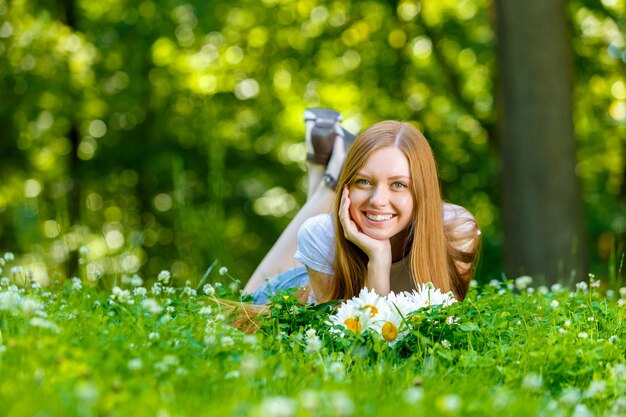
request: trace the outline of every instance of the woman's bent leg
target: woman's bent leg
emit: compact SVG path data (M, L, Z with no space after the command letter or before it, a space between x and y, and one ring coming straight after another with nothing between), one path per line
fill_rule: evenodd
M313 164L308 167L313 168L311 174L315 179L309 182L308 198L304 205L282 233L274 245L263 259L244 288L244 292L251 293L261 286L266 278L273 277L281 273L302 265L293 259L297 248L297 234L300 227L308 218L324 213L330 213L336 192L332 190L321 181L324 172L329 173L333 178L337 179L342 169L346 154L343 137L339 136L335 140L330 160L325 169L320 170L321 165Z
M309 218L324 213L328 213L331 209L335 193L321 182L315 191L282 233L274 245L259 265L244 288L244 292L251 293L262 285L266 278L273 277L283 272L302 265L293 259L297 248L297 233L301 225Z

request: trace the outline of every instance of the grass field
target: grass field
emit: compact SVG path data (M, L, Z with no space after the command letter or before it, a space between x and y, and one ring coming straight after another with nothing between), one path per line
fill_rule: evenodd
M221 284L171 287L167 271L156 277L119 277L110 283L79 277L54 281L45 289L29 282L27 271L20 267L9 253L0 261L0 416L206 416L502 416L623 416L626 412L626 334L622 325L626 300L626 289L606 290L599 281L579 282L574 289L534 287L529 277L472 288L465 301L443 308L431 307L404 318L410 329L405 338L391 346L374 332L341 331L329 325L330 305L314 308L301 305L287 293L277 295L271 305L271 315L258 318L258 332L248 335L228 324L231 317L217 298L238 300L239 285L222 269Z

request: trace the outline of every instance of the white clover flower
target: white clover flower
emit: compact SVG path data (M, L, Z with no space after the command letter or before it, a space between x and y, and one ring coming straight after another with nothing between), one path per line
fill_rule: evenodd
M440 411L446 414L455 414L460 410L461 406L461 399L459 395L454 394L450 394L437 398L436 405Z
M311 414L316 415L318 412L319 408L322 403L320 396L317 391L310 389L300 391L299 396L299 402L303 408Z
M537 290L538 294L543 295L545 295L549 293L549 290L547 286L543 285L541 286L539 286Z
M166 270L162 270L158 275L157 278L158 282L159 282L165 285L169 284L171 278L171 274L170 272Z
M148 335L148 339L151 341L158 341L160 338L160 334L157 332L152 332Z
M82 283L79 277L73 277L72 279L71 277L72 285L72 289L75 291L80 291L82 288Z
M223 336L221 339L221 343L224 348L229 348L234 346L234 340L229 336Z
M89 248L86 246L84 245L79 248L79 254L83 256L85 256L89 254Z
M6 262L4 258L2 257L0 257L0 266L2 266L6 265Z
M623 397L618 397L613 404L611 411L612 411L614 416L624 415L626 411L626 397L621 396Z
M559 306L559 302L556 300L552 300L552 303L551 301L550 306L554 309L555 309Z
M584 398L593 398L598 396L603 393L606 389L606 382L601 380L596 380L591 382L589 386L585 391L583 395Z
M144 310L152 314L156 315L160 314L163 310L163 307L159 305L159 304L155 299L151 298L146 298L141 301L141 305Z
M610 374L613 379L618 380L626 380L626 365L622 363L618 363L613 366L610 370Z
M15 266L11 268L11 273L15 275L20 275L24 273L24 270L22 266Z
M141 369L143 365L142 360L139 358L130 359L127 365L128 369L132 371L136 371Z
M451 325L457 324L460 320L460 318L454 316L450 316L445 319L446 324Z
M593 317L588 317L587 320L588 321L590 322L595 321L595 318Z
M620 307L624 307L622 306L626 305L626 299L622 298L621 298L617 301L617 305Z
M618 340L619 342L619 340L618 336L614 335L612 335L611 337L610 335L609 342L613 344L615 344Z
M188 286L185 286L183 290L183 295L189 296L190 297L194 297L197 295L196 290Z
M53 322L40 317L33 317L29 322L30 326L38 327L50 330L54 333L60 333L60 330L58 326Z
M11 252L5 252L4 255L4 259L7 261L12 261L16 258L14 258L14 254Z
M478 283L475 279L471 279L469 284L469 288L476 288L478 287Z
M250 335L245 335L243 338L243 342L251 346L255 346L257 345L259 341L257 336L254 334Z
M257 356L250 354L245 354L241 360L240 370L243 374L247 376L251 376L255 375L262 365L262 363Z
M215 289L211 284L207 284L203 286L203 291L205 294L209 296L213 296L215 293Z
M560 401L565 404L571 406L577 404L580 400L582 395L580 390L576 388L568 387L562 391L560 397Z
M0 286L8 287L9 286L11 282L10 281L7 277L2 277L0 280Z
M160 283L158 282L157 282L153 284L151 291L153 295L160 295L162 292L162 287Z
M583 404L577 404L571 416L574 417L594 417L594 414Z
M134 287L141 287L143 284L143 279L139 276L135 274L129 280L129 284Z
M557 330L559 334L565 334L566 332L566 330L562 328L558 328Z
M274 397L269 397L264 399L258 407L257 415L265 417L290 417L294 415L296 411L296 402L292 399L285 397L276 396Z
M334 392L330 394L330 402L331 408L336 416L351 416L354 412L354 404L351 398L344 392L340 391L338 392Z
M579 338L583 339L587 339L589 337L587 333L585 332L579 332L577 336Z
M144 287L138 287L133 289L133 294L136 296L144 298L147 294L147 289Z
M316 330L313 328L309 328L305 333L305 334L307 338L311 338L315 336L316 336Z
M577 283L576 284L576 289L582 291L582 292L586 292L588 289L588 285L586 282L582 281Z
M621 288L620 287L618 291L619 293L621 298L626 298L626 287L622 287Z
M340 362L336 361L333 361L330 365L328 369L328 374L332 376L334 379L339 381L344 379L345 375L345 369L344 365Z
M495 279L493 279L489 281L488 285L497 289L500 288L501 282Z
M27 297L22 300L21 305L22 311L26 317L31 317L35 315L43 309L43 304L37 300L32 299Z
M441 341L441 346L445 349L450 349L451 345L451 343L447 340L445 339Z
M168 295L171 295L175 293L175 288L171 287L164 287L163 290L164 293Z
M9 291L0 292L0 311L5 310L16 310L22 301L22 297L17 292Z
M535 391L540 390L543 385L543 379L541 375L533 373L530 373L525 376L522 383L522 387L528 390Z
M607 289L609 290L606 290L605 295L606 297L611 299L615 297L615 291L611 289Z
M112 290L112 293L110 297L111 301L116 301L120 303L127 304L131 305L134 304L134 300L131 296L131 294L129 290L124 290L116 286L114 286Z
M226 373L224 376L225 379L236 379L240 377L240 371L236 370L233 370L233 371Z
M218 273L221 276L223 276L227 274L228 272L228 268L224 266L223 266L219 268Z
M421 401L424 397L424 391L422 387L409 387L404 391L402 396L404 401L408 404L414 405Z
M527 288L532 282L533 278L529 276L522 276L515 279L515 287L519 290L523 290Z
M571 322L568 318L567 320L565 320L564 324L563 322L564 327L569 328L571 326Z
M212 308L209 306L203 306L199 311L198 313L201 315L205 315L207 316L212 314Z
M551 286L551 291L557 293L563 291L563 286L561 284L557 283L556 283Z
M306 342L306 352L312 354L318 352L322 347L322 343L320 339L317 335L312 336L314 337L307 337Z

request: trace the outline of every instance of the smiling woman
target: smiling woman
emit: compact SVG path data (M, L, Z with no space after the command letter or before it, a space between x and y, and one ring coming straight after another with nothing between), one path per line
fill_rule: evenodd
M412 124L395 121L384 121L373 125L358 136L345 157L344 136L346 132L339 125L340 115L324 109L313 109L306 113L324 115L324 121L314 120L306 127L317 134L307 134L307 149L333 148L327 165L317 163L314 154L310 156L309 172L310 180L309 199L259 266L246 286L245 291L252 293L256 303L263 304L273 292L285 288L305 288L303 295L310 303L355 297L362 288L374 289L380 295L412 289L421 283L430 282L443 291L452 291L458 299L464 299L474 268L480 243L480 231L472 215L464 208L443 202L435 162L430 146L422 134ZM336 114L335 119L324 135L320 134L320 126L328 123L328 114ZM263 277L274 276L265 283Z

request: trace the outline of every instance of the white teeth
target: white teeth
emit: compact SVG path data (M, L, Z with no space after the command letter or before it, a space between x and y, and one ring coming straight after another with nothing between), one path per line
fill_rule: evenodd
M394 216L392 215L378 215L366 214L367 218L374 221L383 221L391 219Z

